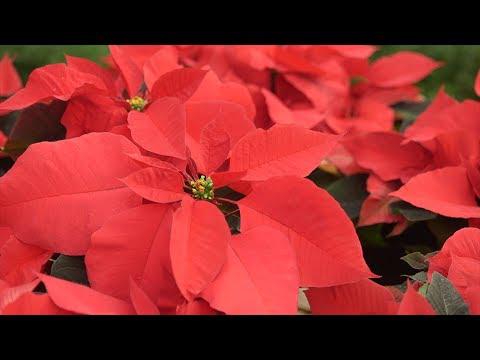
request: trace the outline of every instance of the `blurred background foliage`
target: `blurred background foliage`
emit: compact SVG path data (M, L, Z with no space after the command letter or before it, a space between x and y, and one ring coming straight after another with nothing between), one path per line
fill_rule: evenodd
M442 68L434 72L431 76L420 83L422 89L427 98L432 98L436 93L441 85L445 84L447 92L459 99L471 98L475 97L473 90L473 84L476 73L480 66L480 45L383 45L373 58L403 50L409 50L418 51L445 63ZM0 45L0 55L6 52L17 57L15 63L25 81L34 68L48 64L63 61L65 54L89 58L95 61L99 61L109 52L105 45L28 45L6 46Z

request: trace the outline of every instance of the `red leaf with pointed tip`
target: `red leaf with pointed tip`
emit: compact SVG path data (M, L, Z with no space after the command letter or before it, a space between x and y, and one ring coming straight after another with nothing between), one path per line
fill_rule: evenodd
M120 180L130 189L145 199L159 203L167 203L179 201L185 196L185 192L183 190L184 181L181 175L178 171L174 171L159 168L149 167L137 171Z
M115 127L126 123L127 116L127 112L125 108L117 104L110 98L104 95L89 95L77 96L70 100L60 121L65 127L67 131L66 138L70 138L77 137L90 132L106 132Z
M351 58L362 59L366 59L370 57L378 49L374 46L368 45L328 45L329 48L333 49L343 56Z
M232 147L244 136L249 132L255 130L255 126L252 121L248 119L242 107L238 104L221 101L206 101L198 102L190 101L186 104L187 124L187 131L193 141L199 143L202 131L206 124L213 122L224 130L230 136L230 146Z
M429 271L428 269L429 276L433 274L433 272L438 272L446 276L449 275L449 271L452 261L452 256L455 256L465 258L471 258L480 261L480 229L471 227L467 228L464 228L457 231L447 239L439 253L429 259Z
M141 70L133 61L119 46L115 45L110 45L109 48L112 58L119 70L127 86L127 89L130 97L136 96L138 92L141 88L143 81L143 74Z
M210 306L227 314L297 314L297 307L299 280L295 253L287 237L279 231L266 226L259 226L232 238L227 254L227 260L222 270L216 279L200 295L209 302Z
M461 167L447 167L423 173L414 177L402 187L389 195L403 200L416 206L448 217L467 218L471 218L480 217L480 208L476 203L474 193L468 179L465 168Z
M425 142L434 138L442 134L458 131L468 132L480 137L480 126L478 119L480 116L480 103L471 100L467 100L462 103L450 105L453 101L446 96L439 95L437 109L427 110L421 115L415 123L406 130L405 135L410 140Z
M270 117L274 123L279 124L295 124L296 122L291 110L285 105L281 101L276 95L267 90L268 89L262 88L261 92L264 97Z
M9 305L13 303L23 295L31 292L35 288L36 288L39 283L38 279L34 280L34 281L16 286L10 287L7 283L0 280L0 313Z
M0 110L7 110L11 111L26 108L38 102L54 98L64 101L68 101L75 91L85 85L89 85L101 91L106 91L104 82L99 78L93 75L76 70L68 67L64 64L51 64L34 70L30 75L25 87L17 92L8 99L0 104Z
M151 300L145 292L139 287L135 281L130 278L130 297L132 304L135 309L136 313L140 315L161 315L157 307Z
M88 59L72 56L66 55L65 58L66 58L67 66L81 72L88 73L102 79L106 87L110 94L115 95L116 90L114 78L112 72L102 67L96 63Z
M217 125L217 122L211 121L201 130L199 152L198 156L192 156L196 163L198 172L202 174L209 175L219 168L226 160L230 151L230 136L222 127Z
M187 101L197 89L207 73L207 71L191 68L183 68L171 71L164 74L153 84L151 91L151 97L154 99L159 99L163 97L176 97L182 102Z
M312 288L305 291L312 313L316 315L394 315L397 311L398 306L393 295L387 288L367 279L356 283L326 288Z
M135 312L131 304L121 300L96 291L86 286L64 280L43 274L38 274L39 280L44 284L51 299L59 308L79 314L92 315L133 315Z
M185 159L185 118L186 118L184 106L176 98L164 98L151 103L145 112L131 111L128 116L128 125L131 131L133 140L145 149L159 155L175 157L181 159Z
M338 138L335 136L309 130L295 126L285 125L277 125L268 130L258 129L248 134L239 141L232 150L230 161L230 171L248 171L243 180L254 181L266 180L274 176L291 175L302 177L306 176L318 166L321 161L335 146Z
M413 84L428 76L429 74L442 65L442 63L436 61L424 55L418 53L407 51L402 51L390 56L386 56L379 59L372 64L369 71L368 78L373 85L380 87L386 87L388 88L404 86Z
M2 313L4 315L73 315L74 313L64 310L55 305L48 294L37 294L30 292L28 292L19 297L18 299L6 306Z
M382 223L392 223L396 222L401 221L402 217L398 215L393 214L390 208L390 204L396 201L395 199L386 197L382 199L375 198L369 195L364 201L360 210L359 219L357 226L365 226Z
M401 134L385 132L374 132L348 138L342 143L345 147L354 157L357 164L362 167L372 171L383 180L387 181L399 179L409 171L421 171L428 165L431 160L431 155L427 150L417 143L410 143L402 145L404 138Z
M137 163L124 154L138 152L137 148L124 137L107 133L93 133L76 138L55 142L44 142L31 145L17 161L7 174L0 178L0 223L11 227L16 237L24 243L67 255L83 255L90 241L90 235L100 227L106 219L119 212L140 204L141 198L129 189L117 179L127 175L139 168Z
M20 285L35 279L34 271L40 271L43 266L51 256L52 252L30 245L25 244L21 242L12 235L0 248L0 278L6 281L13 286Z
M205 289L215 278L219 273L226 260L228 242L231 236L229 228L220 210L214 205L206 201L196 201L189 197L185 197L180 208L175 211L173 218L170 246L170 252L174 277L181 292L190 301Z
M148 89L152 90L153 86L160 77L165 74L173 70L181 68L181 67L178 63L178 55L170 48L166 48L158 51L146 61L143 67L143 71L146 85L147 85Z
M12 62L12 60L6 53L0 61L0 97L7 97L11 95L17 91L22 88L22 83L21 79Z
M435 312L428 301L423 296L418 293L412 285L408 281L407 290L404 295L402 300L399 305L398 311L398 315L435 315Z
M175 283L172 273L169 250L172 215L172 210L169 205L149 204L128 210L112 217L104 224L102 228L93 234L91 244L85 258L85 262L89 280L92 288L101 292L127 301L130 293L129 277L136 281L145 293L163 309L175 309L176 305L181 302L182 297Z
M233 103L240 105L244 109L248 119L254 120L256 109L251 96L247 88L241 84L230 82L223 83L219 80L217 75L213 71L209 71L205 76L203 80L189 100L201 102L210 101L221 101Z
M325 190L318 188L309 180L293 177L277 177L254 186L252 191L244 198L238 202L241 215L241 231L243 232L263 224L268 225L281 231L288 236L296 252L300 276L301 287L323 287L355 282L364 279L376 276L369 269L363 258L362 248L352 223L342 208Z

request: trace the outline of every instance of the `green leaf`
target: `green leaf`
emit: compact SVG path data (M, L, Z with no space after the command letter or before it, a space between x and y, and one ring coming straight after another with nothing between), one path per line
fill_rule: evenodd
M22 111L18 117L6 143L3 151L13 158L14 160L24 152L28 146L34 143L44 141L54 141L63 139L65 136L65 129L60 121L66 107L66 103L61 101L55 101L50 104L35 104Z
M402 215L409 221L413 222L420 221L424 221L433 219L437 217L437 214L424 209L418 208L411 204L403 201L399 201L391 204L390 207L393 214Z
M339 203L351 219L358 218L360 211L362 205L368 195L366 188L366 183L367 175L363 174L358 174L356 175L344 177L330 184L326 189Z
M426 297L429 302L438 315L469 315L469 310L468 306L464 301L450 281L439 273L435 271L432 276L432 280L426 293Z
M424 270L413 275L403 275L405 276L412 280L422 283L426 283L428 281L427 274Z
M50 275L58 278L81 284L89 286L89 284L87 275L83 256L74 256L60 255L54 262L51 267Z
M418 252L414 252L401 257L401 261L402 260L406 262L414 269L419 270L423 270L428 268L428 264L426 261L427 259L422 253Z
M424 297L428 296L427 295L428 290L429 286L429 284L428 283L424 283L419 289L418 291L420 295L421 294Z

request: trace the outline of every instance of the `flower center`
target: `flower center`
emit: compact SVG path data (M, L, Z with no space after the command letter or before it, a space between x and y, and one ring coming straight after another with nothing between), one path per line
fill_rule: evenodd
M193 198L197 199L206 200L212 200L214 197L214 188L213 190L214 185L212 179L201 174L200 178L194 181L190 181L190 184Z
M130 105L131 109L131 110L142 111L148 103L148 101L139 96L136 96L132 98L125 101Z

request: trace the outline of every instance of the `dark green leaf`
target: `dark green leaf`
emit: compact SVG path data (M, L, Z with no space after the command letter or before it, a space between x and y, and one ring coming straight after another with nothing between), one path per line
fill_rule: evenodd
M390 207L393 214L402 215L409 221L413 222L420 221L430 220L435 218L438 215L425 209L418 208L409 203L402 201L391 203Z
M427 225L429 230L435 237L437 241L437 246L440 248L448 238L461 228L468 227L468 221L465 219L450 218L441 216L438 216L437 218L427 221Z
M227 218L226 219L232 234L239 234L240 232L240 217L237 215L239 214L234 214L227 216Z
M88 279L84 262L84 256L74 256L60 255L54 262L51 267L50 275L58 278L85 285L89 285Z
M65 128L61 125L60 120L66 107L66 103L61 101L55 101L50 104L36 104L22 111L14 125L3 151L15 159L23 153L30 144L43 141L55 141L65 138Z
M428 287L426 294L427 299L438 315L468 315L469 313L468 305L464 301L450 281L439 273L435 271L432 276L432 280Z
M376 248L382 248L388 246L382 233L382 224L373 224L375 225L366 226L357 228L356 230L360 240L365 246Z
M409 126L413 124L419 115L429 106L429 102L425 101L420 103L404 102L394 105L394 107L396 118L400 123L397 129L399 132L403 133Z
M358 174L356 175L344 177L334 182L325 189L339 202L339 203L351 219L356 219L359 215L361 207L368 194L366 190L366 183L367 175L363 174Z
M422 254L419 252L414 252L401 257L402 260L406 262L414 269L419 270L423 270L428 268L428 264L426 261L426 257Z
M317 167L308 177L308 179L312 180L317 186L325 189L326 188L333 183L339 179L339 176L329 173L318 168Z

